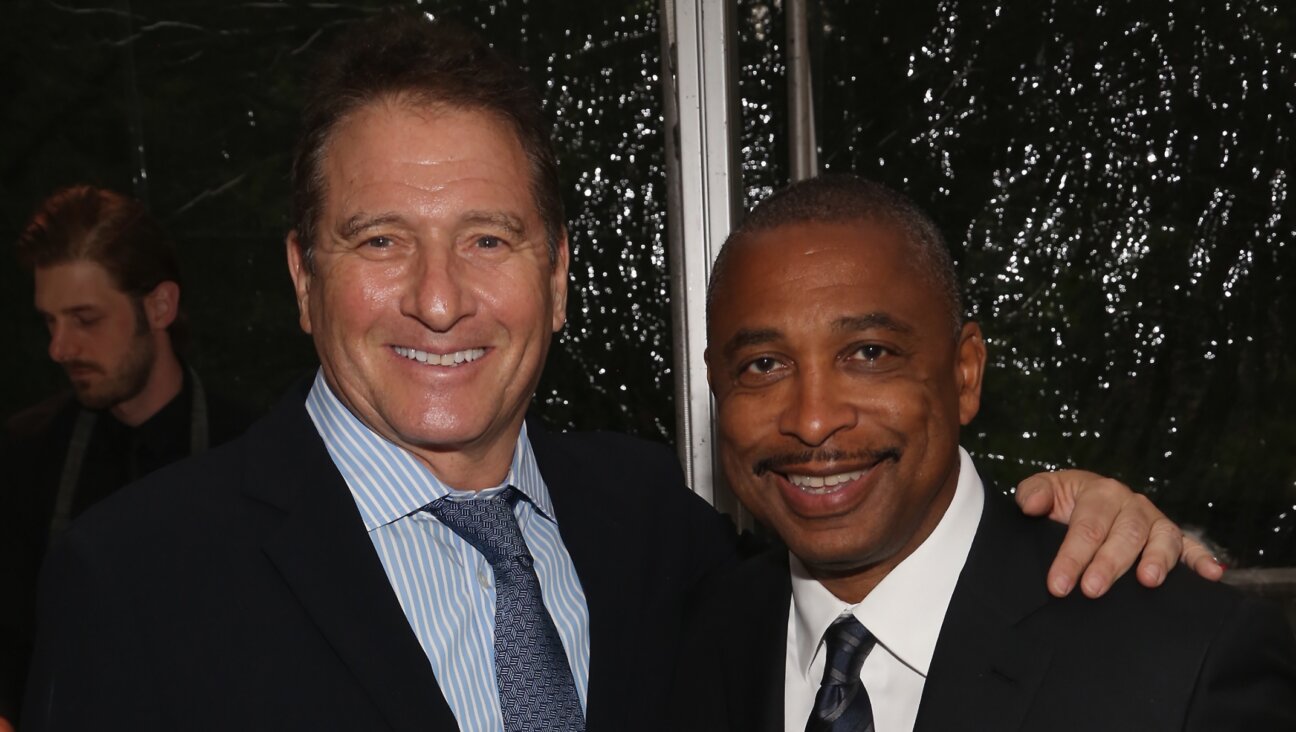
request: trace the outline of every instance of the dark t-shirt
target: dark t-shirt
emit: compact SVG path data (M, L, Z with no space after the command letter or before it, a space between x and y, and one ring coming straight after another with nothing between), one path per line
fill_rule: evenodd
M0 717L15 720L33 637L37 575L50 541L50 527L68 450L82 407L66 392L27 409L8 420L0 437L0 693ZM181 392L147 421L132 428L105 411L96 413L68 513L69 520L120 488L164 466L190 456L192 449L193 384L187 374ZM218 445L239 435L251 422L252 413L206 393L208 446Z

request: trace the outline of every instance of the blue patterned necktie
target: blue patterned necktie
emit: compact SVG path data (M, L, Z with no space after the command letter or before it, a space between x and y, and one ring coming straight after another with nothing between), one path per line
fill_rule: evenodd
M512 486L497 496L457 502L443 497L424 508L473 546L486 558L493 570L496 588L494 653L500 702L505 732L537 732L560 731L584 732L584 716L568 661L559 634L543 602L541 589L530 555L512 509L512 502L520 497Z
M872 732L874 728L871 702L860 678L860 671L865 659L876 643L875 639L853 615L836 619L825 633L826 659L824 674L811 714L806 726L806 732Z

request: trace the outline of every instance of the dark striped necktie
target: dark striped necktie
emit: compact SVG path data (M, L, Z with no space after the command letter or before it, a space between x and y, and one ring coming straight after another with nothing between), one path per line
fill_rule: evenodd
M854 616L845 616L835 621L824 634L826 660L823 678L805 732L872 732L874 728L871 703L860 678L860 671L866 657L876 644L876 640Z
M464 501L438 500L424 508L472 545L490 562L495 579L494 652L501 709L506 732L584 732L585 722L572 673L557 630L543 602L541 588L530 556L511 505L519 496L511 486L497 496Z

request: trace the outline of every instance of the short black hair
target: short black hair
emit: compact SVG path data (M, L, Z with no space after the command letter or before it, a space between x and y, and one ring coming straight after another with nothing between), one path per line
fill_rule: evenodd
M908 197L879 183L855 175L835 174L816 177L793 183L756 205L729 235L714 262L707 292L707 311L709 320L715 293L728 277L729 261L738 243L751 235L791 224L811 222L825 223L878 222L894 227L902 234L913 255L912 263L938 288L945 300L957 334L962 329L964 314L960 286L952 256L935 222Z
M484 112L495 115L513 130L530 163L531 191L545 228L551 261L556 258L557 246L565 228L557 161L551 142L551 125L546 122L539 94L519 67L492 49L480 35L451 22L402 11L387 11L348 27L337 45L324 51L308 92L292 170L292 225L310 264L325 187L322 165L325 149L334 130L349 115L366 106L380 101L400 101L422 106L443 106Z

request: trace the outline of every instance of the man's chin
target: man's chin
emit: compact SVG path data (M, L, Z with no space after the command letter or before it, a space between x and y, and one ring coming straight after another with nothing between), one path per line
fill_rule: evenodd
M789 548L817 578L836 578L853 576L867 571L886 559L888 553L876 547L865 547L857 545L840 545L823 541L817 541L812 537L800 541L789 543Z
M79 389L74 386L74 392L77 400L84 408L96 411L105 410L114 406L121 401L114 398L110 395L105 395L90 389Z
M75 398L84 408L97 411L109 409L128 399L131 395L122 393L121 389L105 388L111 386L100 383L79 383L73 380L72 385Z

